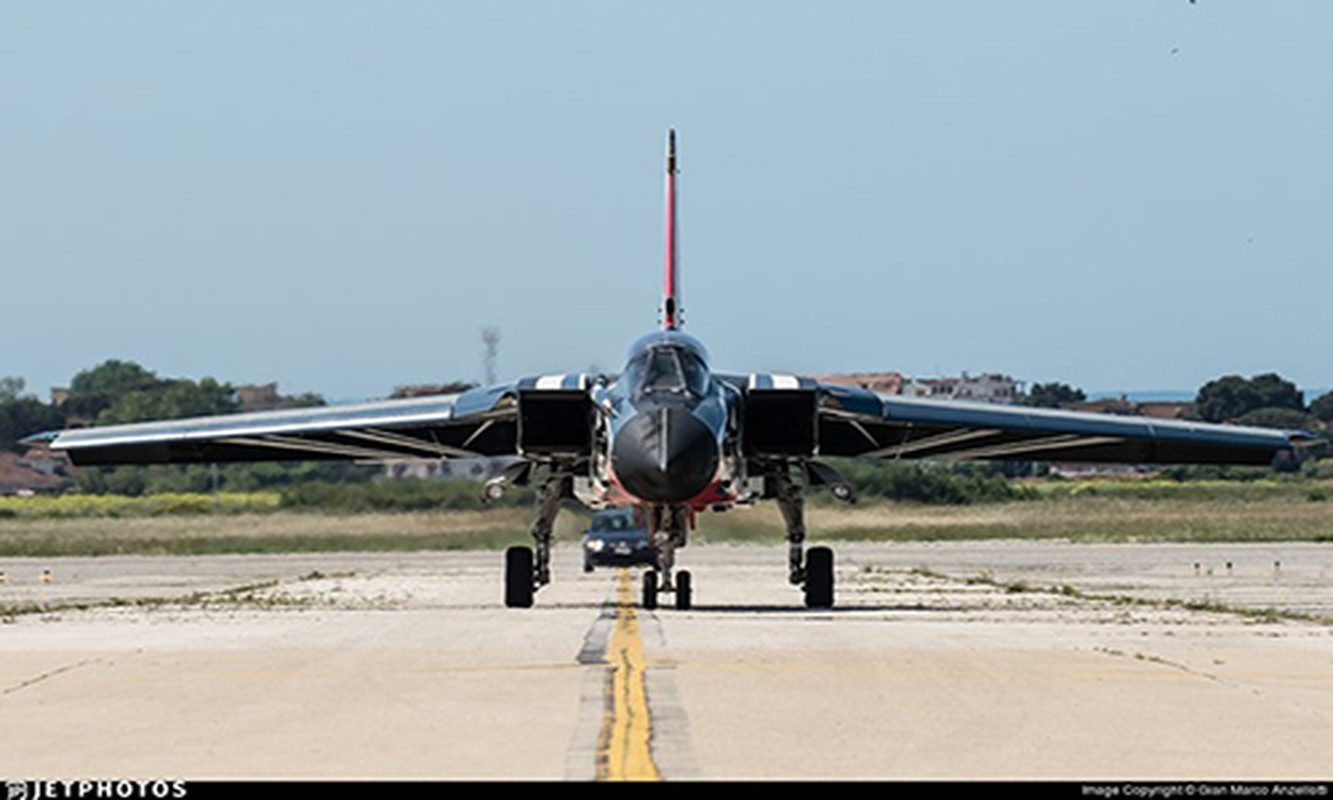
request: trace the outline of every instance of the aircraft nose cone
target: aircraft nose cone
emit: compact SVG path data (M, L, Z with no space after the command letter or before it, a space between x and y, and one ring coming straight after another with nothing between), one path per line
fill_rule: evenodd
M622 486L639 499L651 502L682 502L696 496L706 488L716 474L718 457L715 439L706 425L684 408L665 407L640 411L616 432L612 455L613 469Z

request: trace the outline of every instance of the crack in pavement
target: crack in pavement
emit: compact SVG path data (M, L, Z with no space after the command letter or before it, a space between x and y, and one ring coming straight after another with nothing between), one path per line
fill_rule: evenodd
M36 684L86 665L104 662L104 659L94 658L65 665L7 687L0 691L0 696L8 696Z

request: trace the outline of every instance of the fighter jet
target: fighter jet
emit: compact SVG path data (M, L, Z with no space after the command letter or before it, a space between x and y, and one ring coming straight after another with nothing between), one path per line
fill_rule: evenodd
M633 343L620 373L541 375L446 396L70 430L44 435L53 449L67 452L75 465L516 456L520 459L483 489L493 499L513 484L539 487L531 546L512 546L505 554L504 601L508 607L530 607L536 591L551 581L552 526L565 501L576 500L588 508L635 507L646 523L660 568L643 573L642 606L656 609L660 593L669 593L680 610L692 606L692 575L675 567L676 551L685 546L699 514L773 499L785 518L789 583L803 590L805 605L819 609L834 605L835 561L830 547L805 547L804 494L815 487L828 487L838 499L852 500L852 488L824 459L833 457L952 460L1056 460L1064 462L1271 464L1276 459L1296 459L1316 441L1307 433L879 395L866 390L829 385L791 374L717 374L702 343L682 330L678 237L676 136L667 136L664 287L658 328Z

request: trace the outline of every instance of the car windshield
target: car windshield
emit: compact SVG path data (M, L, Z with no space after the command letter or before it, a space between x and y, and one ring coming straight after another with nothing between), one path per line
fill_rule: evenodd
M625 514L615 514L595 517L592 526L592 530L599 532L617 532L628 531L634 528L631 518Z

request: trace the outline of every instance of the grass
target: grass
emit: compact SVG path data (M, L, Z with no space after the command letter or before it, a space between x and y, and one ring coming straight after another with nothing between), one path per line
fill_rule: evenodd
M1089 497L1153 500L1175 500L1185 502L1255 502L1271 500L1302 500L1314 502L1323 501L1333 489L1333 482L1291 478L1270 477L1251 480L1206 480L1178 481L1162 479L1116 481L1112 480L1042 481L1027 484L1039 499L1051 499Z
M22 497L0 497L0 520L16 520L143 517L197 515L202 516L265 513L278 510L282 498L278 492L260 492L244 493L230 492L217 494L195 493L164 493L135 497L111 495L77 495Z
M1284 495L1252 500L1155 499L1078 495L1031 502L945 507L894 505L847 509L819 508L809 514L808 526L816 538L860 541L936 541L996 539L1064 539L1087 542L1212 542L1333 541L1333 506Z
M0 519L0 556L80 556L121 554L194 555L226 553L251 553L495 549L527 540L528 514L525 510L507 509L487 512L428 512L343 515L287 512L226 516L12 520ZM576 526L574 519L567 519L559 530Z
M1327 488L1312 482L1257 481L1248 483L1222 482L1116 484L1098 481L1090 490L1075 482L1052 484L1041 500L953 506L866 502L852 507L809 504L806 523L811 541L937 541L1003 539L1056 539L1086 542L1220 542L1333 541L1333 504L1311 500L1310 494ZM167 513L159 495L158 506L80 516L18 512L0 516L0 556L247 553L493 549L530 541L531 510L510 507L481 511L424 511L347 514L274 510L259 498L263 512L245 511L235 504L222 514L202 513L190 502L179 502L184 511ZM783 524L775 503L721 514L702 513L694 539L711 542L782 542ZM587 518L563 512L557 522L556 540L576 541ZM115 500L119 498L59 498L63 500Z

